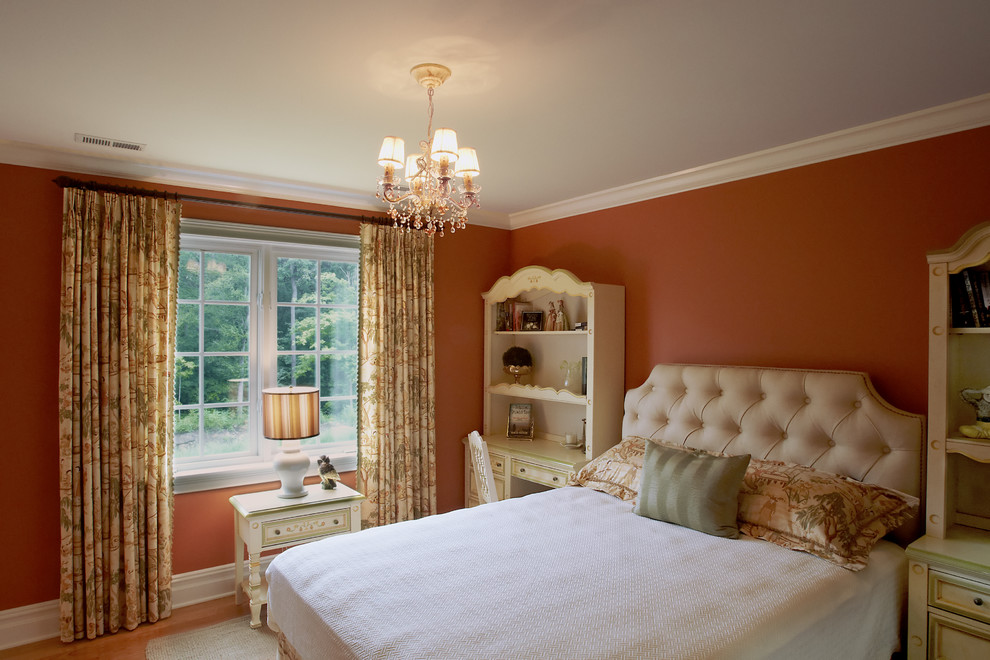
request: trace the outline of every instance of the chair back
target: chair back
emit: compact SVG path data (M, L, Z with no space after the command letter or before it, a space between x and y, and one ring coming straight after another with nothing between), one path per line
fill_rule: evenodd
M498 499L490 457L486 441L480 435L477 431L472 431L469 435L469 441L472 464L480 502L483 504L497 501Z

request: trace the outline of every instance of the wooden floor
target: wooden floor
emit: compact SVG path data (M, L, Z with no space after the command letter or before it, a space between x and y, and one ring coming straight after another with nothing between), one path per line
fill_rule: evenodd
M66 644L60 642L57 638L11 649L0 650L0 659L43 660L63 658L82 660L144 660L146 644L154 638L204 627L249 614L251 608L245 603L236 606L233 595L199 604L174 609L171 617L152 624L142 624L132 631L122 630L115 634L110 634L91 640L81 640Z

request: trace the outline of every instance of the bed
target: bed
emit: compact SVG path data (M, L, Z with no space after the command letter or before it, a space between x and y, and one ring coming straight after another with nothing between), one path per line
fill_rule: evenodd
M916 536L924 418L894 408L877 395L865 373L693 365L657 365L644 384L626 393L620 443L582 469L567 487L297 546L277 557L268 568L268 624L278 634L280 658L315 658L888 658L899 648L906 591L906 562L900 545Z

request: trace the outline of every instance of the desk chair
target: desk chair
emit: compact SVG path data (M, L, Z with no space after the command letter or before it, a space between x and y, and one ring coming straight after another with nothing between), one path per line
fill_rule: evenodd
M494 477L489 454L487 444L477 431L472 431L469 435L471 458L480 502L483 504L498 501L498 496L495 485Z

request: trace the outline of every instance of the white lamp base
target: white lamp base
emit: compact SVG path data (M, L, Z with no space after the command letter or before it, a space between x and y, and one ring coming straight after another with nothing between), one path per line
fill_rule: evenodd
M310 464L310 459L308 455L302 452L297 448L291 448L283 447L283 450L274 457L273 466L281 481L281 490L277 493L278 497L288 499L303 497L307 494L303 485L303 481Z

